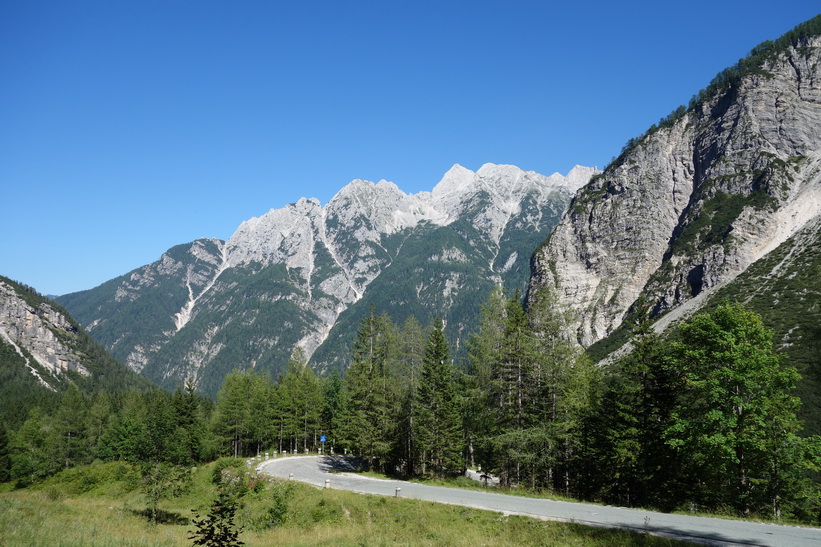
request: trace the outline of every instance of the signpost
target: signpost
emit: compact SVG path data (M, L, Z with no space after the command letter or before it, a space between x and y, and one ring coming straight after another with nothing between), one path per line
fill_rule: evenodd
M324 446L326 441L326 437L325 435L321 435L320 437L320 441L322 444L322 449L321 453L324 454Z

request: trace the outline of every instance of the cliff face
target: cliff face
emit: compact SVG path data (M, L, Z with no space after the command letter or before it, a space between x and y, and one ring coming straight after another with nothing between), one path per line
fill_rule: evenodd
M76 328L68 321L66 317L45 301L35 306L26 301L10 283L0 279L0 341L11 346L40 384L54 391L56 382L70 370L84 376L90 376L88 369L82 365L75 351L64 339L76 332Z
M657 316L711 292L730 281L821 214L821 37L812 36L801 39L761 62L759 66L680 114L674 121L642 137L576 195L567 212L545 244L533 255L531 292L547 284L555 289L561 305L577 313L576 325L579 342L587 346L607 336L620 325L640 295L643 308Z

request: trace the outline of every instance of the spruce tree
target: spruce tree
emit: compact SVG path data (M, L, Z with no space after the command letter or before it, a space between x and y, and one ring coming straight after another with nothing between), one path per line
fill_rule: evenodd
M500 358L506 320L505 315L506 300L500 287L493 291L481 309L480 320L477 330L468 340L468 353L466 370L459 378L464 396L462 408L462 419L465 430L465 440L467 464L471 467L482 464L487 468L492 467L493 453L491 439L497 431L498 423L496 414L497 408L496 391L494 385L495 368Z
M431 330L425 351L414 410L414 435L416 442L416 451L419 455L422 473L440 477L461 471L463 438L459 403L453 367L450 361L450 354L441 323L436 323Z
M372 468L385 469L388 457L391 452L395 429L395 416L391 414L392 403L389 399L388 361L392 350L392 324L388 318L377 316L372 305L369 314L362 320L352 352L352 363L346 374L347 408L344 428L347 444L368 461Z

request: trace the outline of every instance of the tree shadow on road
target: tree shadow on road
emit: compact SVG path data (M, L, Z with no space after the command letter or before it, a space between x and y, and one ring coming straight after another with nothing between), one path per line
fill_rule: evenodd
M323 472L329 473L350 472L359 472L367 470L367 463L362 460L351 456L333 455L325 455L320 460L319 469Z

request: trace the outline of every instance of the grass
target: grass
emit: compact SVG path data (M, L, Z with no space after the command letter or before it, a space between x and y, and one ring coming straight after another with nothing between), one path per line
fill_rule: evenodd
M242 486L244 493L235 521L244 528L239 538L247 545L452 545L567 545L618 546L639 545L656 546L685 544L667 539L624 531L590 527L572 523L548 522L529 518L415 500L355 494L338 490L325 490L294 482L264 480L251 489L256 481L252 478ZM119 546L190 545L192 508L205 514L217 488L211 481L213 463L194 471L191 491L183 496L161 502L163 523L152 525L141 515L146 503L125 471L120 478L103 481L88 480L82 477L116 474L122 472L106 467L120 464L100 464L74 470L71 476L59 475L34 488L14 491L0 490L0 544L7 546L49 545L58 546Z

